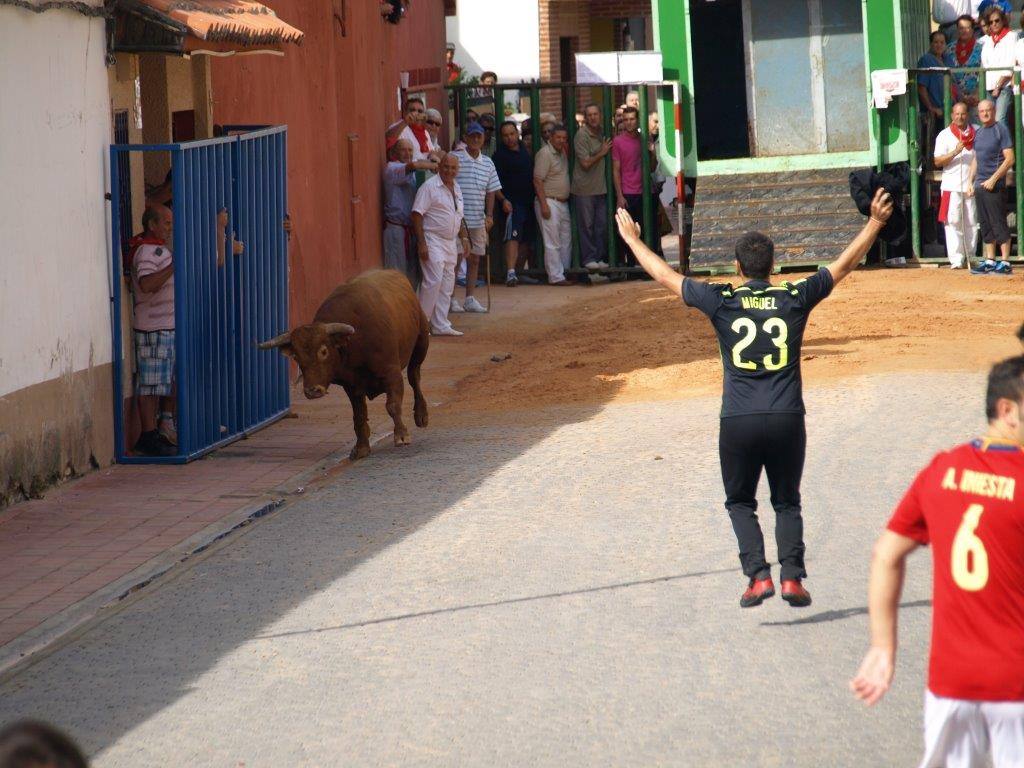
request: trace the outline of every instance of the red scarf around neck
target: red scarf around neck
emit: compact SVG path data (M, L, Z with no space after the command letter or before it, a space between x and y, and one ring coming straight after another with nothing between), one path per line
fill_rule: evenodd
M429 134L427 132L425 126L414 125L410 127L419 144L420 150L424 153L429 153L431 150Z
M973 37L969 42L965 44L958 40L955 45L955 53L957 61L960 65L964 65L969 59L974 49L976 42Z
M956 126L951 124L950 129L953 134L958 140L963 142L965 149L972 150L975 142L976 132L973 126L968 124L966 128L962 130Z
M142 245L155 245L164 246L166 241L147 231L132 237L128 242L128 255L124 267L126 270L132 267L136 253Z
M990 37L994 45L997 44L1008 34L1009 30L1008 26L1004 26L999 33L990 36Z

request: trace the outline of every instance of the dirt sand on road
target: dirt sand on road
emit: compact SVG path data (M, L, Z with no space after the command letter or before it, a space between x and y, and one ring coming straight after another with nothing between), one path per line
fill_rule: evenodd
M466 330L464 338L433 340L427 367L452 384L444 399L448 408L466 411L506 411L554 405L659 400L714 393L721 387L721 362L711 326L699 312L685 307L654 283L639 281L588 288L537 287L495 290L495 311L486 316L452 316L456 326ZM801 354L806 385L850 376L886 372L984 370L995 360L1021 351L1014 334L1024 318L1024 277L971 276L965 272L926 268L901 270L863 270L852 275L812 314ZM491 355L512 354L503 362L490 362Z

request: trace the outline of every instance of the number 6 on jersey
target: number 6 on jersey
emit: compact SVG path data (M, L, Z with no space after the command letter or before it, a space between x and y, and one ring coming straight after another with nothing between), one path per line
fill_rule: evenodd
M971 504L965 513L953 541L951 553L951 572L956 585L966 591L978 591L984 588L988 580L989 572L987 552L982 541L975 533L985 508L979 504Z

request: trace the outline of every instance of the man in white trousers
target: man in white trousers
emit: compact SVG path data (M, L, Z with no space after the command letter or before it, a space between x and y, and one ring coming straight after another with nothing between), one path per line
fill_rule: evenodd
M455 284L455 272L460 240L464 257L468 257L469 239L463 218L464 208L462 192L455 180L459 170L459 160L449 153L441 161L437 175L426 181L418 190L413 205L411 217L418 243L418 251L423 277L418 293L421 306L431 326L432 336L463 336L461 332L452 327L447 317Z
M975 130L968 120L969 109L965 103L959 102L952 107L952 123L938 134L935 141L934 156L935 167L942 169L941 198L939 220L945 224L946 251L952 270L969 266L970 258L975 252L978 234L978 217L970 177L970 167L975 155L974 150Z
M545 268L550 285L564 286L571 285L563 271L571 266L572 255L572 240L569 202L570 188L569 166L566 151L568 143L568 131L563 125L555 125L548 141L538 152L534 161L535 214L543 236Z

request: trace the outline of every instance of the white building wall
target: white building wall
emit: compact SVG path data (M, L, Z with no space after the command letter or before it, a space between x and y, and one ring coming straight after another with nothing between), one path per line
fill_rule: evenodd
M467 76L479 75L482 71L490 70L497 73L500 82L513 82L540 78L539 37L539 16L537 0L516 0L511 4L501 4L491 0L458 0L458 15L446 19L447 42L456 44L455 61L462 66Z
M38 13L0 4L0 278L0 396L111 361L110 317L107 257L106 150L110 140L110 107L105 59L104 21L64 9Z

